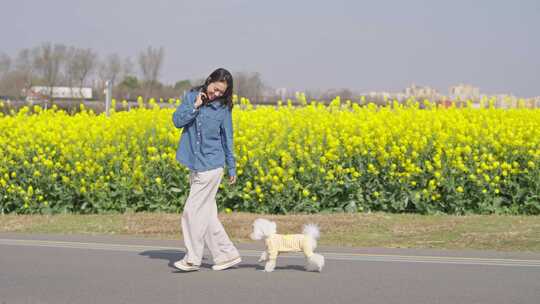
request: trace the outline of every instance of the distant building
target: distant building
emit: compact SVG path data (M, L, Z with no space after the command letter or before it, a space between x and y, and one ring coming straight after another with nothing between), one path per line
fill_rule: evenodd
M379 91L372 91L367 94L367 95L363 95L367 97L367 102L373 102L377 104L385 104L390 100L393 98L393 94L389 92L383 91L377 92Z
M532 99L533 107L536 108L540 108L540 96L536 96L538 97L533 97Z
M410 87L405 88L404 92L405 96L412 97L424 98L428 99L432 101L439 100L440 96L439 92L435 89L431 87L427 86L417 86L417 85L413 83Z
M29 100L45 99L49 98L58 99L92 99L92 88L85 87L81 88L77 87L55 87L51 88L46 86L32 86L31 88L23 93Z
M450 97L455 100L459 99L463 101L467 100L478 101L480 97L480 92L479 88L468 84L458 84L458 85L450 87L449 90Z

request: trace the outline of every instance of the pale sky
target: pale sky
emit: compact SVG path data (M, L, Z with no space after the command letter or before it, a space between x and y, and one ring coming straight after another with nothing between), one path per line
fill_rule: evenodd
M419 1L378 1L238 0L216 1L204 0L190 1L148 0L2 0L0 33L1 43L0 51L13 57L19 49L36 46L45 41L95 49L102 57L113 52L135 59L137 53L149 45L165 47L165 61L160 80L169 84L181 79L206 77L216 67L223 67L232 71L260 72L265 82L275 88L284 87L309 89L350 88L360 92L377 91L400 91L412 83L432 86L447 94L449 86L464 82L480 87L482 93L512 93L524 97L540 95L540 0L489 1L485 0Z

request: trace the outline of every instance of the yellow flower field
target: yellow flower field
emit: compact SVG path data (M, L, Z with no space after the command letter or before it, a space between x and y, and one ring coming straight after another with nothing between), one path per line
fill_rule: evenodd
M441 108L426 102L426 109L421 109L419 103L410 101L405 105L395 103L384 107L340 101L338 96L328 107L318 102L302 100L302 106L283 105L254 107L245 99L237 100L233 115L235 148L239 179L237 184L230 186L224 181L217 198L220 209L275 213L299 212L374 211L465 214L482 213L540 214L540 109L505 109ZM21 213L159 211L177 212L181 210L188 191L187 170L176 162L175 154L181 130L176 129L172 123L173 108L161 108L152 102L150 107L114 113L109 117L83 109L79 114L69 115L62 111L25 108L11 115L0 115L0 213Z

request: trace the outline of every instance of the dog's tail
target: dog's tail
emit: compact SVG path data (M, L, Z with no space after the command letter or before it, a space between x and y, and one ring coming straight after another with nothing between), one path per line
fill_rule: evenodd
M311 248L311 250L315 250L317 246L317 241L320 237L320 233L319 229L317 225L310 223L312 224L308 224L304 225L303 233L309 241Z
M319 239L320 235L320 232L318 226L315 224L305 224L303 230L303 234L311 237L316 240Z

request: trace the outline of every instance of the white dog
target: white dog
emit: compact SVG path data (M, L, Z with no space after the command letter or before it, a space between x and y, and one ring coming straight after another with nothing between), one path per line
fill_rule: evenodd
M253 221L253 231L250 236L252 240L264 240L266 245L266 250L262 252L259 262L266 262L264 271L271 272L275 269L277 256L282 252L304 252L306 259L305 269L309 271L321 271L324 265L324 257L313 252L317 245L317 240L320 235L319 228L314 224L310 224L304 225L303 234L296 234L282 235L276 233L276 223L265 219L260 218Z

